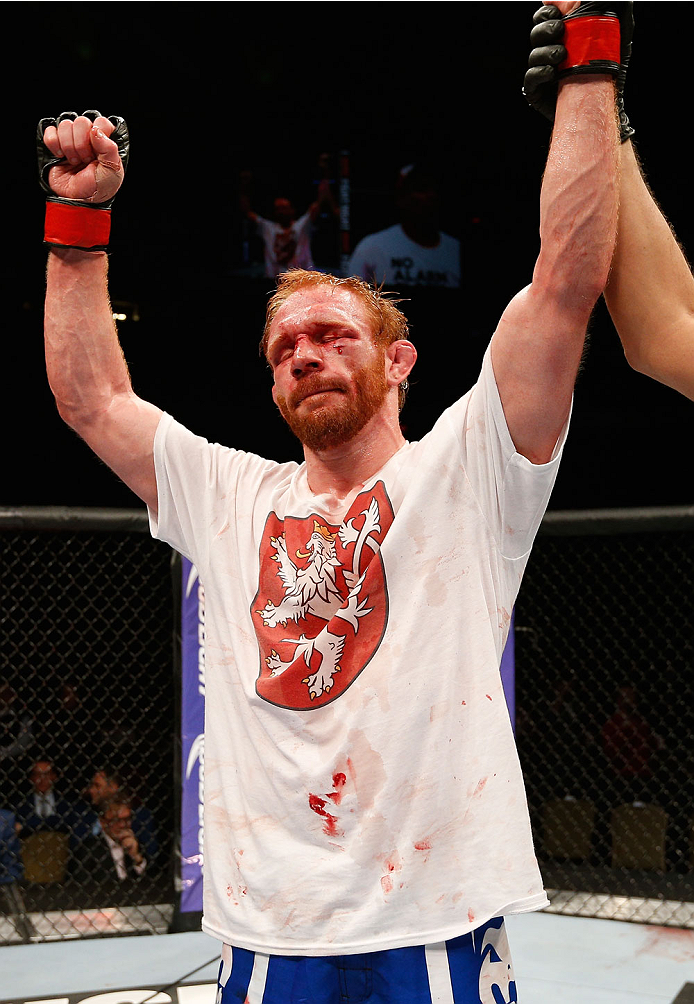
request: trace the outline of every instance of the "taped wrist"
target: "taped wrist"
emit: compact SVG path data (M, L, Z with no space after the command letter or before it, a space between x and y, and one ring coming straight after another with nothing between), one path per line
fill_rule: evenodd
M85 251L105 251L108 246L111 223L111 212L109 208L82 202L49 197L46 202L46 209L44 235L44 243L50 246Z
M558 65L558 75L560 79L570 75L592 73L608 74L615 77L619 74L621 61L620 46L620 21L618 16L608 13L566 15L564 19L565 33L562 41L567 51L566 59Z

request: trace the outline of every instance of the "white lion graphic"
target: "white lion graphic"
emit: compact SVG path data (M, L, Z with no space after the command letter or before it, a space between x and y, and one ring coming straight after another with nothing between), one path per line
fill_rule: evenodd
M368 597L360 598L365 576L359 574L361 555L365 544L377 553L380 546L372 534L380 532L378 502L372 497L369 507L360 514L365 519L361 529L356 530L353 518L342 524L337 534L331 533L328 527L314 520L314 528L304 551L298 549L296 557L309 560L305 567L299 569L288 554L284 534L269 539L276 553L271 557L278 565L277 573L284 587L284 595L278 606L268 599L264 608L256 611L267 627L286 626L288 621L296 622L311 614L327 622L337 616L350 624L356 636L361 618L371 613L372 608L367 608ZM301 682L308 686L311 700L332 689L334 674L340 671L339 663L346 641L345 636L331 633L327 626L314 637L284 638L281 642L295 644L295 649L289 660L283 661L273 648L266 661L273 678L280 675L302 656L309 670L312 656L317 652L321 658L318 668ZM338 534L344 549L353 544L351 568L344 567L336 554L335 541ZM344 600L336 584L336 571L342 568L349 594Z

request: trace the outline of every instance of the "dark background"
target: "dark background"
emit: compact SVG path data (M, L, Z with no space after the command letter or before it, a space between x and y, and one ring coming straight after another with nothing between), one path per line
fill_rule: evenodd
M110 269L112 300L137 304L140 320L121 323L120 336L137 391L207 438L282 460L301 456L271 404L269 375L257 352L270 281L239 277L238 172L250 168L260 212L277 193L288 192L302 212L313 197L316 159L321 152L351 151L354 239L395 221L391 193L398 168L426 155L444 167L444 228L464 242L461 291L414 291L405 307L420 357L403 419L409 438L420 438L445 406L470 387L501 311L517 290L529 282L538 246L538 197L550 126L526 105L521 93L533 3L302 4L13 4L14 26L5 31L3 182L6 238L2 282L6 366L2 400L6 480L0 504L141 505L59 420L45 380L41 340L45 251L41 244L43 205L34 163L34 129L39 117L90 107L128 119L133 147L126 183L115 204ZM690 504L694 404L630 370L603 306L593 321L590 352L576 391L573 425L551 508ZM682 44L694 21L692 3L670 4L636 3L636 35L626 103L651 184L685 248L694 248L688 108L690 84Z

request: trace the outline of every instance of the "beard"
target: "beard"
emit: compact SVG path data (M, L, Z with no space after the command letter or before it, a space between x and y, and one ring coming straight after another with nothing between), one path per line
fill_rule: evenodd
M277 395L277 407L291 430L304 446L316 452L340 446L354 438L367 424L383 405L388 393L382 356L372 364L355 371L352 376L351 384L338 378L327 379L318 374L304 378L300 385L287 398ZM297 414L297 408L304 399L324 390L333 391L332 400L314 407L310 402L302 415Z

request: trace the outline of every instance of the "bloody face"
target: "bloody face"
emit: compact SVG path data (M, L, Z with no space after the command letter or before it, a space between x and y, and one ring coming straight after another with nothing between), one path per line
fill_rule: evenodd
M292 431L306 447L317 452L339 446L353 439L383 406L389 390L385 375L385 355L383 347L374 342L370 320L356 297L350 291L312 287L293 294L278 313L273 323L268 341L268 357L275 376L274 397L280 411Z

